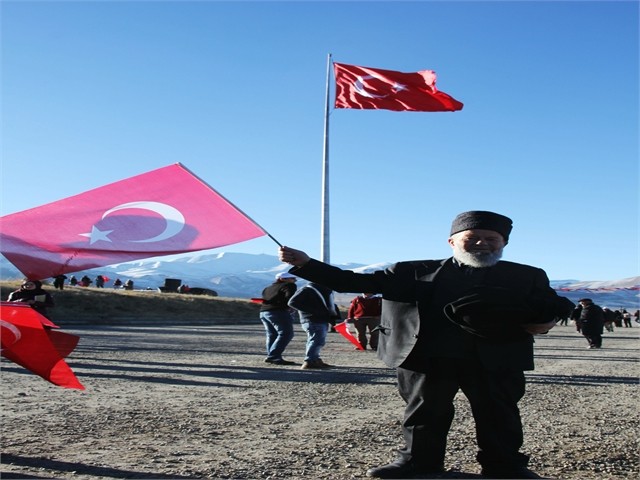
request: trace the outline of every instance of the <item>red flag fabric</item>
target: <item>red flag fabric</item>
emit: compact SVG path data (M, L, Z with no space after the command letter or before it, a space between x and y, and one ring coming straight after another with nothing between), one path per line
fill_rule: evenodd
M397 111L417 111L424 112L447 111L455 111L463 109L463 104L447 94L436 89L436 74L432 69L409 73L336 63L334 61L334 71L336 82L336 91L335 108L370 109L381 109Z
M67 388L84 390L84 386L80 383L73 372L64 359L77 345L79 337L57 331L46 331L43 325L42 316L29 306L11 302L2 302L0 306L0 327L1 355L6 358L38 375L44 379L56 385Z
M0 252L27 277L41 279L72 272L144 258L209 249L234 244L268 234L230 202L180 164L174 164L45 205L0 218Z
M348 323L345 321L335 325L335 330L353 344L360 350L364 350L364 349L358 340L351 332L348 327Z
M79 341L80 337L67 333L59 331L53 330L49 330L45 329L45 332L49 338L49 339L62 358L66 358L73 351L77 345Z

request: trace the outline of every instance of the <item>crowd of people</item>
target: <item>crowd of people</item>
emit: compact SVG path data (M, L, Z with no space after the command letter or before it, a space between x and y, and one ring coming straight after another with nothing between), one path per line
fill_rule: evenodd
M94 282L88 275L83 275L79 281L74 274L69 277L63 274L60 274L53 277L52 281L53 287L57 290L64 290L65 283L68 279L70 286L77 287L88 287L94 284L96 288L104 288L105 286L110 280L109 278L103 275L97 275ZM116 278L113 283L113 289L122 289L133 290L134 282L130 279L123 283L120 278Z
M390 463L368 469L367 476L375 478L401 478L438 474L445 471L446 440L454 418L454 398L460 389L470 403L476 427L477 458L485 478L542 478L528 468L529 456L522 451L524 438L518 403L525 394L525 371L534 370L533 356L534 336L547 333L559 323L567 325L570 320L587 341L590 349L602 348L603 331L613 332L614 327L631 328L633 316L639 322L640 310L632 314L625 309L614 310L596 305L591 298L580 299L577 305L556 293L544 271L537 267L501 260L512 229L512 220L503 215L486 211L468 211L454 217L448 238L452 253L449 258L400 262L372 273L355 273L310 258L305 252L288 247L279 247L279 259L292 266L289 271L278 273L273 282L262 290L259 318L264 327L266 356L263 362L276 366L300 365L303 370L332 368L321 356L330 328L343 320L333 292L363 292L351 300L344 322L354 326L357 350L374 351L383 362L396 370L398 390L405 404L402 432L405 444ZM26 303L45 316L55 302L39 280L26 279L7 301ZM306 335L304 359L301 363L285 359L284 354L294 335L294 325L297 320ZM73 275L69 279L70 285L89 286L94 282L86 274L78 282ZM133 281L116 279L113 288L133 289ZM56 289L63 290L67 276L59 275L52 282ZM108 279L100 274L95 280L95 287L103 288ZM308 280L304 286L297 288L298 279Z
M614 333L615 327L624 328L632 328L632 314L623 308L613 311L607 307L601 307L593 302L590 298L579 299L579 303L570 315L570 319L574 322L577 331L581 333L587 340L589 347L595 349L602 348L602 336L605 330L610 333ZM636 310L633 316L637 322L639 322L640 310Z

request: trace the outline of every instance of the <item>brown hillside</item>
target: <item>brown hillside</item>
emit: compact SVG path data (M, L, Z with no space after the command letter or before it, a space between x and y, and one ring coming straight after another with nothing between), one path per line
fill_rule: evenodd
M62 292L50 286L43 287L53 296L56 306L49 311L51 320L62 326L84 324L116 325L129 324L201 324L244 323L259 322L259 305L245 299L240 299L138 290L131 291L85 287L66 287ZM4 302L11 291L19 288L20 282L0 282L0 296Z

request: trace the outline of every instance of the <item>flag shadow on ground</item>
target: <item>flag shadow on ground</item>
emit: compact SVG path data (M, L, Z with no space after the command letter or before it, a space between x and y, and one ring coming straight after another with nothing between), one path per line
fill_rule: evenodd
M193 479L202 477L183 476L172 474L171 475L147 472L141 472L125 470L107 467L103 467L88 465L83 463L69 462L38 457L30 457L11 454L2 454L2 463L6 465L12 465L28 467L32 467L49 470L52 474L59 472L73 473L75 475L90 475L98 477L138 479ZM56 478L47 476L33 476L10 472L2 471L1 475L3 479L15 479L24 478L34 479L41 478Z
M269 381L338 384L387 384L392 386L396 383L394 371L380 368L354 367L337 367L325 370L301 371L297 365L289 367L257 367L249 365L239 365L235 366L206 364L198 365L179 365L182 369L176 368L176 364L151 364L147 362L140 364L129 362L125 365L104 365L79 361L72 364L78 376L85 381L90 378L99 379L116 379L137 382L158 383L171 385L244 388L245 385L223 381ZM3 367L4 372L25 373L21 367Z
M528 384L545 384L562 385L585 386L590 386L594 387L615 384L637 385L638 381L638 377L618 377L608 376L586 375L559 375L531 374L527 373L526 377Z

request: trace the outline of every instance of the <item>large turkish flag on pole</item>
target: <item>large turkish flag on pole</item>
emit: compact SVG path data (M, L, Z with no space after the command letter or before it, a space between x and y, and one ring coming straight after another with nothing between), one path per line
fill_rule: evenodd
M28 305L3 301L0 305L0 327L1 355L56 385L67 388L84 390L84 386L80 383L73 372L64 359L77 345L79 337L58 331L46 330L43 325L42 316Z
M62 274L144 258L209 249L232 244L267 235L262 228L216 191L180 164L174 164L32 209L4 216L0 220L0 252L28 278L43 279Z
M463 109L463 104L447 94L436 89L436 74L432 69L409 73L336 63L334 61L334 71L336 82L336 91L335 108L368 109L382 109L396 111L416 111L425 112L448 111L456 111Z

